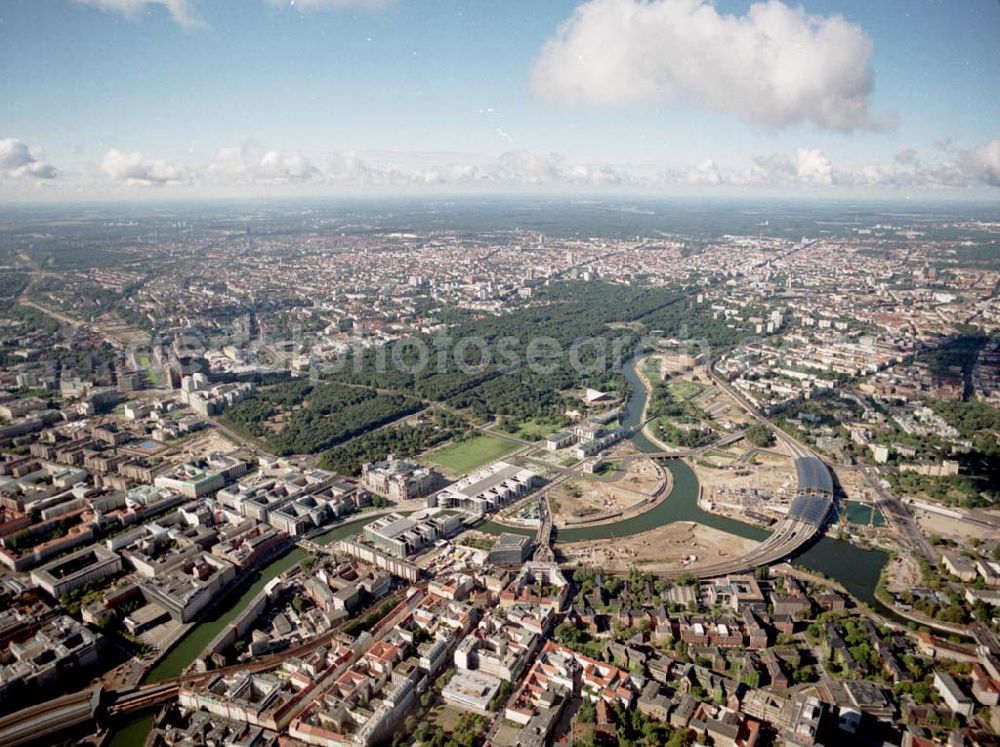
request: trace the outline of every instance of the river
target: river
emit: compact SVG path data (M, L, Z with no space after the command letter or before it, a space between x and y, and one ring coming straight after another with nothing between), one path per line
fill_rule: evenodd
M615 523L560 530L556 536L557 544L632 535L675 521L693 521L732 534L759 541L765 539L769 533L760 527L703 511L698 505L698 480L692 468L682 460L675 459L664 462L673 475L673 487L669 496L647 512ZM253 583L231 594L232 604L225 600L189 631L146 676L143 682L155 682L179 674L198 657L208 643L243 610L257 592L267 583L305 558L307 553L297 548L274 560L259 572ZM859 548L848 542L822 537L796 558L794 563L809 571L818 572L837 581L857 599L880 608L874 596L880 573L889 558L884 552ZM640 423L647 395L636 369L641 356L637 356L625 368L623 372L630 386L630 396L625 408L624 425L632 428ZM152 727L153 715L141 715L130 720L117 729L108 742L109 747L136 747L142 744ZM362 518L337 527L315 538L315 542L323 545L354 533L376 517ZM534 531L486 521L477 529L498 534L504 532L533 535ZM639 430L630 437L634 445L643 452L662 451Z
M699 484L693 469L681 459L664 460L673 477L673 487L668 497L647 512L613 523L557 530L555 537L556 544L626 536L647 531L674 521L691 521L752 540L763 541L770 533L766 530L754 525L704 511L698 505ZM889 558L883 551L863 549L844 541L822 536L794 559L794 564L813 572L817 572L837 581L856 598L871 605L876 605L875 591L882 569ZM623 373L629 384L630 395L625 407L623 423L626 427L636 427L640 424L647 397L646 390L636 370L642 355L638 355L624 367ZM663 449L651 441L640 429L631 436L631 441L642 452L659 452ZM505 532L533 535L533 530L514 528L495 522L487 522L477 527L483 531L496 533Z

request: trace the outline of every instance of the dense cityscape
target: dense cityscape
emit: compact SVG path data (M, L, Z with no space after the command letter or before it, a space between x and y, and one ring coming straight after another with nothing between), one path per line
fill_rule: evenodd
M3 588L0 742L65 736L91 743L371 745L417 739L427 744L666 743L826 745L850 738L872 743L917 744L955 734L979 744L1000 726L1000 512L996 511L1000 425L998 224L973 207L943 220L933 208L896 212L779 204L739 207L728 217L716 206L651 203L634 236L586 234L594 215L626 207L483 201L453 207L465 229L419 228L423 206L355 204L301 208L132 209L129 221L113 222L109 208L10 211L4 219L0 549ZM532 225L553 214L561 217L548 231Z
M5 0L0 1L0 747L1000 747L1000 1L969 0Z

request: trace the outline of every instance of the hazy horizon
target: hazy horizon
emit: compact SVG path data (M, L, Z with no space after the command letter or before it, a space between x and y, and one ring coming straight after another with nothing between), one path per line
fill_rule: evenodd
M424 194L695 195L707 194L870 197L949 195L996 201L1000 193L1000 64L994 47L1000 3L832 2L748 2L736 0L577 0L447 3L435 0L8 0L0 18L0 199L20 202L80 200Z

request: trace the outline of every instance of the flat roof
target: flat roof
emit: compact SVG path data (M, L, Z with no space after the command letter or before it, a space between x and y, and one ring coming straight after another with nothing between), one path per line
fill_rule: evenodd
M531 541L530 537L524 535L520 535L509 533L502 533L494 546L495 548L512 547L519 547L523 546Z
M45 574L57 580L64 580L82 571L107 562L118 560L120 556L100 543L95 543L78 549L65 556L60 557L34 569L33 574Z
M416 522L412 519L408 517L393 513L385 516L380 519L373 522L366 527L380 536L388 538L394 538L408 531L416 526Z
M138 608L127 615L134 623L139 624L148 623L156 620L162 616L170 614L165 608L156 602L150 602Z
M445 697L449 695L459 700L476 706L485 709L493 697L499 690L503 682L496 676L477 670L471 670L459 669L451 679L442 692Z
M449 492L460 494L468 498L477 496L506 481L517 477L523 473L534 476L533 472L522 467L505 462L497 464L489 473L470 482L463 486L461 481L445 489Z

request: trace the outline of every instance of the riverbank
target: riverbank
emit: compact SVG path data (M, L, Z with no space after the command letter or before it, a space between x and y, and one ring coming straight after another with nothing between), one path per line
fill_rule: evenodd
M637 359L633 369L645 392L644 403L640 415L639 422L644 423L642 430L644 436L662 451L670 451L677 448L669 445L662 441L656 436L651 423L647 422L648 412L652 397L653 389L652 383L648 378L642 365L645 360L651 356L648 355L643 358Z
M648 494L614 485L614 482L598 481L591 483L597 489L617 489L638 500L609 515L596 515L592 518L580 517L570 521L553 521L556 531L614 524L622 520L640 516L644 513L655 508L662 502L668 499L672 492L674 485L672 472L653 462L657 478L656 487ZM563 496L559 495L558 500L563 501ZM586 480L586 476L582 475L580 479Z
M953 626L939 621L928 618L926 616L899 608L891 597L881 590L877 590L875 597L878 603L895 616L915 625L926 628L936 633L951 636L957 636L961 638L966 638L970 637L968 629L957 626Z
M669 523L642 533L625 537L560 545L564 567L574 568L578 567L597 568L607 573L626 574L633 568L654 574L676 571L680 568L696 573L700 567L727 561L746 554L760 543L753 540L742 538L695 522L684 521Z

